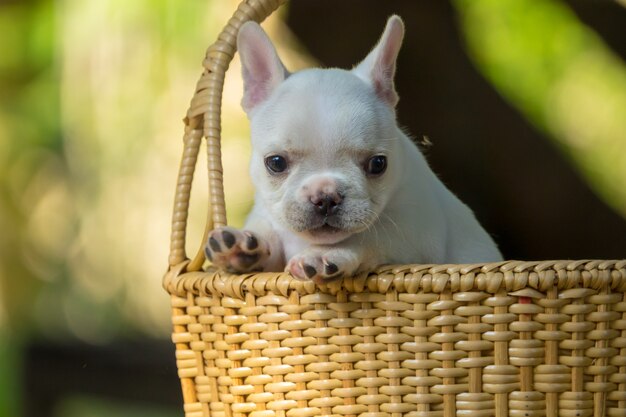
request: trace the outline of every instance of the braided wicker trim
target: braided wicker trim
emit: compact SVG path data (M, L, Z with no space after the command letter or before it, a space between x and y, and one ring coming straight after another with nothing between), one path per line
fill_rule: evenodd
M539 261L535 262L509 261L501 263L477 264L417 265L385 266L371 272L317 286L314 282L296 280L286 273L263 273L234 275L214 270L203 272L183 272L186 264L181 264L171 270L164 279L164 286L170 294L182 296L186 294L223 296L244 299L246 294L261 295L269 292L288 296L293 290L305 295L318 292L334 294L343 291L354 293L366 292L385 293L392 291L407 293L428 292L435 293L478 290L494 294L504 288L507 292L524 291L516 295L534 298L542 298L545 291L555 287L562 290L587 288L597 290L609 288L616 291L626 291L626 260L581 260L577 261Z

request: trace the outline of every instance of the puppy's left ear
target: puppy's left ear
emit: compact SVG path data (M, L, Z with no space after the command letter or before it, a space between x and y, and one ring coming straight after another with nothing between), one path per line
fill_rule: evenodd
M399 99L394 86L394 77L397 57L401 46L404 34L404 26L403 22L399 16L393 15L388 20L384 31L378 43L365 59L352 70L358 76L371 84L379 98L388 103L391 107L395 107Z

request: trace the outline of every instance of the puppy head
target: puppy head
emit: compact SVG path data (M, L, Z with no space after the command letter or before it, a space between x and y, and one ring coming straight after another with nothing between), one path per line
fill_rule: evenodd
M260 199L274 218L284 227L314 243L329 244L338 242L373 225L395 191L401 173L398 131L395 121L395 106L398 99L393 82L395 63L403 35L403 23L396 15L389 19L380 41L365 59L351 71L336 69L309 69L292 74L288 73L267 36L256 23L246 23L239 29L238 44L243 68L244 94L242 105L251 122L252 148L251 174Z

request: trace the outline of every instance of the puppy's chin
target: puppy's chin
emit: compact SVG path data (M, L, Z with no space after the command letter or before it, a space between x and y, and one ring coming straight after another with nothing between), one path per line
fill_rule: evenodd
M354 231L339 228L324 224L322 226L300 232L305 238L313 243L318 244L330 245L338 243L346 239L352 235Z

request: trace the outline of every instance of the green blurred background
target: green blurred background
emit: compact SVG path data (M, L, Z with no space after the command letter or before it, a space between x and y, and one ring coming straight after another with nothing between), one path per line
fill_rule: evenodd
M0 0L0 417L26 415L39 398L33 396L28 379L64 381L64 372L51 374L28 363L54 361L46 346L57 346L71 360L74 345L124 353L114 347L132 340L146 347L167 344L170 328L168 299L161 287L161 278L166 269L172 201L182 141L183 117L199 75L203 53L238 3L230 0L21 0ZM333 46L310 35L324 26L325 2L298 2L265 23L288 67L295 70L320 61L332 66L314 49L335 48L340 55L358 40L361 56L375 41L389 12L418 7L431 8L449 21L466 60L489 91L496 92L501 107L521 118L537 138L554 150L594 198L620 232L626 217L626 66L621 55L572 10L572 2L553 0L455 0L442 6L432 1L385 1L383 13L368 2L345 1L377 22L366 29L375 35L361 36L358 27L366 21L349 19L357 30L342 29L329 18L327 32L337 37ZM240 226L254 194L247 176L248 143L246 119L239 107L241 88L238 65L235 61L225 87L224 156L229 222ZM156 405L145 399L134 401L71 391L49 407L55 417L104 416L183 415L176 402ZM579 252L532 252L508 234L507 218L497 217L498 205L482 210L477 200L478 213L510 258L576 256ZM206 180L199 174L192 200L189 252L196 251L205 219ZM401 123L408 125L422 121L412 116L410 85L399 82ZM433 136L435 166L454 183L454 173L446 174L445 159L455 158L436 149L446 149L446 133ZM177 390L172 352L163 353L163 373ZM408 75L410 49L403 49L398 72ZM78 364L87 380L99 354ZM321 16L312 30L299 23L299 16ZM626 9L614 2L609 11L625 21ZM521 177L536 166L508 164ZM432 38L427 53L436 58L439 39ZM489 192L499 202L507 197L494 185ZM438 130L424 121L415 135ZM516 132L498 124L499 135L515 137ZM625 252L626 246L612 246L606 257ZM507 155L508 148L493 148L494 159ZM454 124L441 105L443 125ZM526 187L509 192L523 200ZM416 26L406 17L408 38ZM560 207L586 206L584 202L572 201ZM420 106L430 106L434 97L423 99ZM537 160L537 164L550 165L550 158ZM153 389L147 377L143 390ZM626 32L622 32L621 47L626 43ZM339 11L333 19L346 19ZM102 384L117 384L114 378Z

